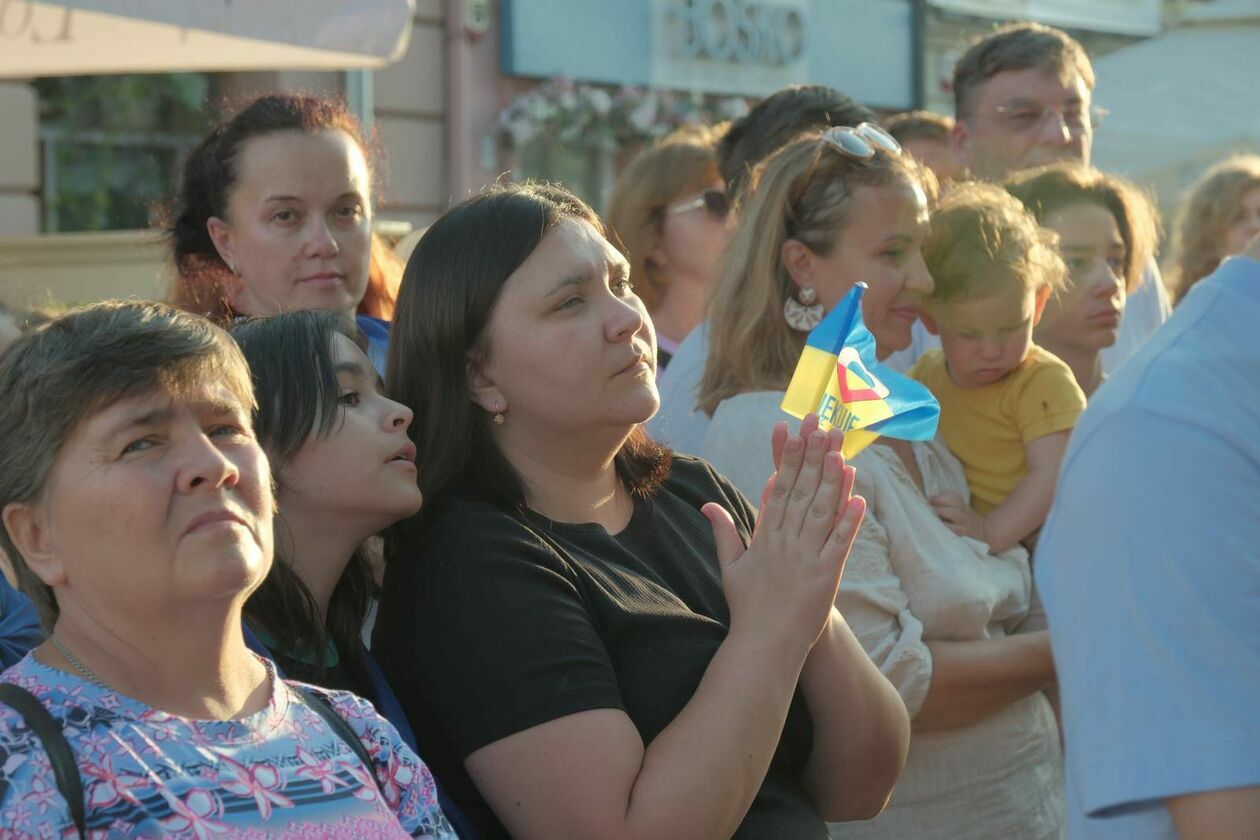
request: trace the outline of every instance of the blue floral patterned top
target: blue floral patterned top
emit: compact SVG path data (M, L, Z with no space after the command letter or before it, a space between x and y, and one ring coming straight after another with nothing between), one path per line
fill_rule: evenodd
M433 779L425 765L368 702L346 692L322 692L360 738L374 766L366 769L350 747L267 665L274 689L268 706L256 714L230 721L183 719L41 663L28 655L0 677L31 691L62 726L83 778L89 837L154 837L208 838L218 836L270 838L452 838L456 837L438 805ZM67 805L56 785L48 756L17 711L0 704L0 838L74 836L74 825Z

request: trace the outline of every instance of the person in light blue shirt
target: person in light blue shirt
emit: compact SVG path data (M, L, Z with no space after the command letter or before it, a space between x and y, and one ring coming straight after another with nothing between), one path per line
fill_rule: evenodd
M1256 239L1245 256L1230 260L1186 297L1169 322L1097 392L1077 427L1064 462L1054 507L1041 536L1035 576L1048 614L1061 692L1068 770L1069 837L1073 839L1255 837L1260 830L1260 431L1260 345L1254 336L1260 320L1260 239Z

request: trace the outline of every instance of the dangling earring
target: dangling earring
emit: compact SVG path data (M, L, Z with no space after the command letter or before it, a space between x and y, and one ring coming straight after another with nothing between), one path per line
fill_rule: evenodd
M788 297L784 303L784 316L787 323L795 330L802 332L808 332L814 329L823 320L824 308L818 301L817 292L813 287L806 285L800 287L795 297Z
M492 418L494 423L501 426L505 423L505 415L501 411L495 413Z

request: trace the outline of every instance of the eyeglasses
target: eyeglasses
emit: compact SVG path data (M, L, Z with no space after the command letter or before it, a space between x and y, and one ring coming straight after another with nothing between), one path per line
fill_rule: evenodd
M715 219L722 220L728 216L730 209L730 201L725 191L715 188L710 188L705 190L696 198L687 202L667 208L666 212L671 215L688 212L702 208Z
M893 155L901 155L902 148L898 141L884 130L868 122L864 122L856 127L840 126L830 128L823 132L821 141L848 157L860 160L868 160L875 156L877 150Z
M1098 128L1109 112L1105 109L1095 105L1084 111L1079 104L1070 104L1061 107L1031 103L1020 104L995 106L991 111L1011 130L1021 133L1037 132L1044 128L1051 115L1057 116L1069 131L1075 133Z

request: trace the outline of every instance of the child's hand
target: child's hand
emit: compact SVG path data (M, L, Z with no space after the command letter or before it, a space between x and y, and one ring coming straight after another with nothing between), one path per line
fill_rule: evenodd
M961 496L955 493L946 493L931 497L929 501L940 519L956 534L969 537L988 543L988 521L964 502Z

